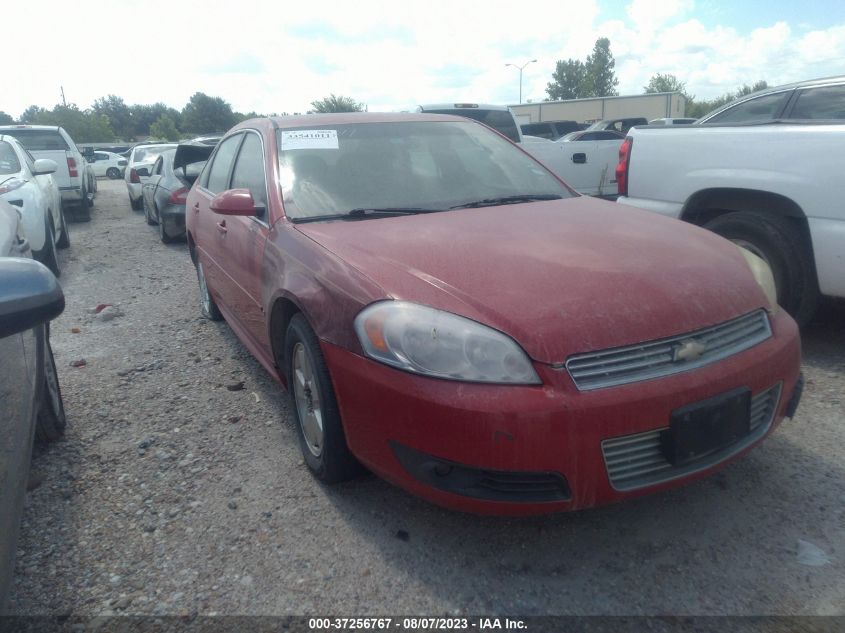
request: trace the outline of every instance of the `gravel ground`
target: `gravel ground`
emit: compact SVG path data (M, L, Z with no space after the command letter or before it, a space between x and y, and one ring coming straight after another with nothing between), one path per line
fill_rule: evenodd
M130 210L123 181L101 181L93 222L71 225L73 246L62 254L67 310L53 325L52 336L70 424L66 440L36 452L9 608L16 614L399 614L844 614L845 603L845 303L828 303L804 337L806 388L800 413L745 459L709 479L672 492L601 509L541 518L510 520L456 514L427 504L372 476L327 489L310 476L302 462L285 396L223 324L199 318L197 283L184 243L164 247L139 213ZM92 313L103 302L116 307L107 318Z

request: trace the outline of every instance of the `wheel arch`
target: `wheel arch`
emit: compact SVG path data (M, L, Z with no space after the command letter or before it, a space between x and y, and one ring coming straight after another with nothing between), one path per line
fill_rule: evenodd
M306 313L292 297L285 295L280 295L273 302L268 323L269 335L273 357L279 376L287 386L287 380L283 363L280 364L280 354L284 353L286 331L291 320L296 314L302 314L306 320L310 322Z

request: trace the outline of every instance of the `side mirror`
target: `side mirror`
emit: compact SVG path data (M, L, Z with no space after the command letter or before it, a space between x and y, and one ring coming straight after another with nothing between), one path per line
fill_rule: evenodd
M150 172L149 168L145 167L139 167L141 168L136 168L136 172L139 177L148 177L150 176Z
M210 207L213 212L224 215L243 216L251 216L256 215L257 211L253 197L248 189L241 188L224 191L216 195L210 202Z
M52 319L61 314L65 306L65 302L62 290L56 278L50 270L40 263L33 260L20 258L2 258L0 262L0 338L25 331Z
M58 167L56 162L50 159L35 159L32 172L34 176L39 175L43 175L55 173L57 171Z

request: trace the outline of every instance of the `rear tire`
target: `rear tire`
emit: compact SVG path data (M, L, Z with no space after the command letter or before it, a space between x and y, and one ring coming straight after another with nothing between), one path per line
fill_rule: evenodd
M133 200L130 196L130 204L132 209L136 211L141 210L142 208L143 203L143 199L142 197L136 200Z
M211 295L207 285L204 273L204 267L197 256L196 265L196 269L199 285L201 309L202 316L212 321L220 321L223 317Z
M163 219L159 218L157 223L161 242L165 244L169 244L175 241L173 237L168 234L166 228L165 223Z
M67 422L54 358L49 339L49 328L46 328L44 362L44 388L37 416L36 431L36 441L44 443L56 441L64 435Z
M114 167L109 167L106 172L106 176L110 179L119 179L120 177L120 171L118 168Z
M62 206L59 213L60 219L60 235L56 243L57 248L64 249L70 247L70 237L64 210L64 207Z
M358 475L364 470L348 448L334 391L328 368L323 357L317 337L301 314L295 314L291 320L285 338L285 367L289 394L293 404L301 450L304 460L311 471L319 480L329 484L346 481Z
M704 227L746 248L766 261L771 268L777 289L778 302L796 321L801 326L806 325L813 317L819 301L819 292L811 250L807 241L788 218L751 212L732 212L720 216L707 223Z

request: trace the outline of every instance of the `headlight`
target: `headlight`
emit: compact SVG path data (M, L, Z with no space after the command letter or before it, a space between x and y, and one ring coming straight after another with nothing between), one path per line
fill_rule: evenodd
M521 384L540 384L540 380L527 356L514 340L500 332L464 317L413 303L397 301L383 301L369 306L360 312L354 322L356 332L366 354L375 360L410 372L446 379L479 382Z
M772 272L770 266L762 259L750 251L742 247L737 245L737 247L745 259L755 279L768 299L771 312L776 313L779 308L777 301L777 290Z

